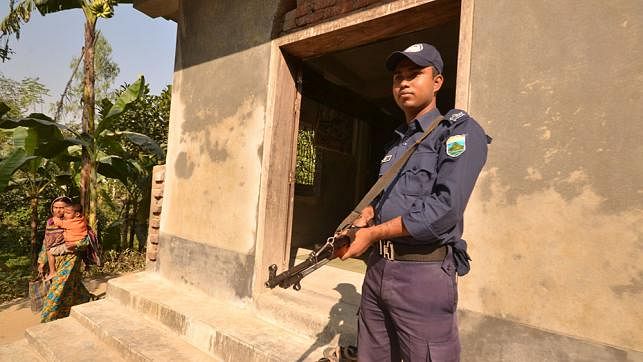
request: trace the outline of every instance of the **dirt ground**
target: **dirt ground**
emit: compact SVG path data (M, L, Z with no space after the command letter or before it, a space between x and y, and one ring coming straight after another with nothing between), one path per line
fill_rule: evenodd
M18 340L24 337L24 332L26 328L39 324L40 320L39 314L31 311L28 298L22 298L0 305L0 327L0 345L7 344Z
M2 345L17 341L24 338L25 329L40 323L40 316L38 312L32 312L28 298L21 298L0 305L0 345ZM107 281L114 276L99 279L83 281L90 292L95 295L102 296L106 293Z

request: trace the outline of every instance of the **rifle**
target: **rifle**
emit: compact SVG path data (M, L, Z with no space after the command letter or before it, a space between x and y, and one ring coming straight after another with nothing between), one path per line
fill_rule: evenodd
M277 275L276 273L278 268L276 264L269 265L269 277L265 284L266 287L272 289L279 285L282 288L287 289L292 286L294 290L299 291L301 288L300 281L306 276L335 258L343 256L348 249L351 239L348 235L342 236L335 236L328 237L325 244L310 253L306 260L288 269ZM345 228L354 233L359 227L350 225Z

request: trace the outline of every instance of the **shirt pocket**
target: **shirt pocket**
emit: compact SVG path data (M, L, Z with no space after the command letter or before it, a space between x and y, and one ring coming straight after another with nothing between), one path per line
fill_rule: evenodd
M400 192L405 195L411 195L416 196L429 194L431 192L436 173L437 153L429 151L422 152L415 152L404 166L402 170L399 182Z

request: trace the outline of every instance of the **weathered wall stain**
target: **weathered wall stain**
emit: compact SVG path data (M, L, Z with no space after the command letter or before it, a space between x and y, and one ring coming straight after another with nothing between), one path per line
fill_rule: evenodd
M461 304L465 308L567 334L640 350L642 338L639 326L643 323L643 312L640 307L640 301L643 296L643 256L639 243L643 230L643 212L639 209L624 210L619 213L601 213L604 200L587 184L577 186L583 191L569 201L553 188L519 196L509 203L506 190L510 188L499 176L494 167L482 173L481 180L489 189L490 195L483 199L475 192L466 213L467 220L465 238L469 240L473 264L472 273L461 280Z
M218 2L199 0L184 4L177 34L177 62L174 80L173 99L168 149L167 164L173 165L167 175L164 208L167 212L161 226L163 232L181 238L200 242L242 254L253 255L255 246L262 161L256 150L262 149L266 107L270 53L270 31L273 19L265 14L275 13L277 4L262 1Z
M638 354L634 352L627 352L608 346L587 342L500 319L468 311L460 311L459 315L460 333L463 347L461 356L463 361L529 362L534 361L610 361L617 362L634 361L640 359L643 354Z
M179 151L174 162L175 178L169 178L166 187L189 191L168 194L168 204L182 205L175 208L169 207L163 231L191 240L197 240L242 253L251 253L254 247L257 213L256 206L258 198L261 168L261 159L254 150L260 147L263 138L264 106L252 96L248 96L243 101L237 113L204 126L197 132L176 135L175 152Z
M473 44L471 108L494 138L493 148L507 150L495 165L502 178L512 179L512 187L508 191L508 202L515 202L517 196L550 187L553 180L562 196L569 199L576 196L579 190L567 187L562 180L576 170L582 171L597 193L606 198L604 211L617 211L643 204L643 143L628 141L643 138L643 130L632 117L643 112L643 105L639 100L643 92L643 63L633 60L643 57L641 18L643 2L618 1L607 4L595 1L584 2L582 7L563 2L501 1L497 3L479 0L476 4L475 37ZM627 49L627 57L623 56L622 49Z
M632 277L629 283L625 284L611 286L611 288L617 296L621 297L625 294L631 294L643 298L643 270L636 277Z
M241 254L209 245L205 243L197 242L166 234L160 234L162 246L159 251L159 262L158 267L162 275L168 279L194 286L213 296L223 297L232 296L236 298L245 298L250 296L251 290L252 270L254 266L254 255Z
M494 139L489 151L489 159L468 208L464 236L470 241L473 266L471 274L462 280L462 305L466 308L564 334L643 352L643 311L641 307L643 264L641 241L643 232L643 129L636 115L642 114L643 54L643 2L625 0L576 2L512 0L476 0L472 44L469 110Z
M174 165L175 173L177 177L185 179L189 178L192 174L195 164L189 160L186 152L180 152L177 156Z

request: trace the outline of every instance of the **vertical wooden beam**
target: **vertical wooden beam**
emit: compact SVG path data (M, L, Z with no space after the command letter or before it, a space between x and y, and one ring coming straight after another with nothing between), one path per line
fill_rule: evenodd
M264 284L268 277L268 266L275 263L281 271L288 266L289 251L292 219L292 210L294 190L294 165L296 153L296 138L298 127L300 96L296 85L297 70L292 70L277 43L273 42L271 46L271 53L268 97L262 159L262 175L258 215L257 236L255 254L255 270L253 284L253 296L266 290Z
M474 4L475 0L461 0L461 6L460 25L458 58L457 71L456 90L455 107L461 109L468 110L469 106L470 84L471 56L473 32L474 12Z

